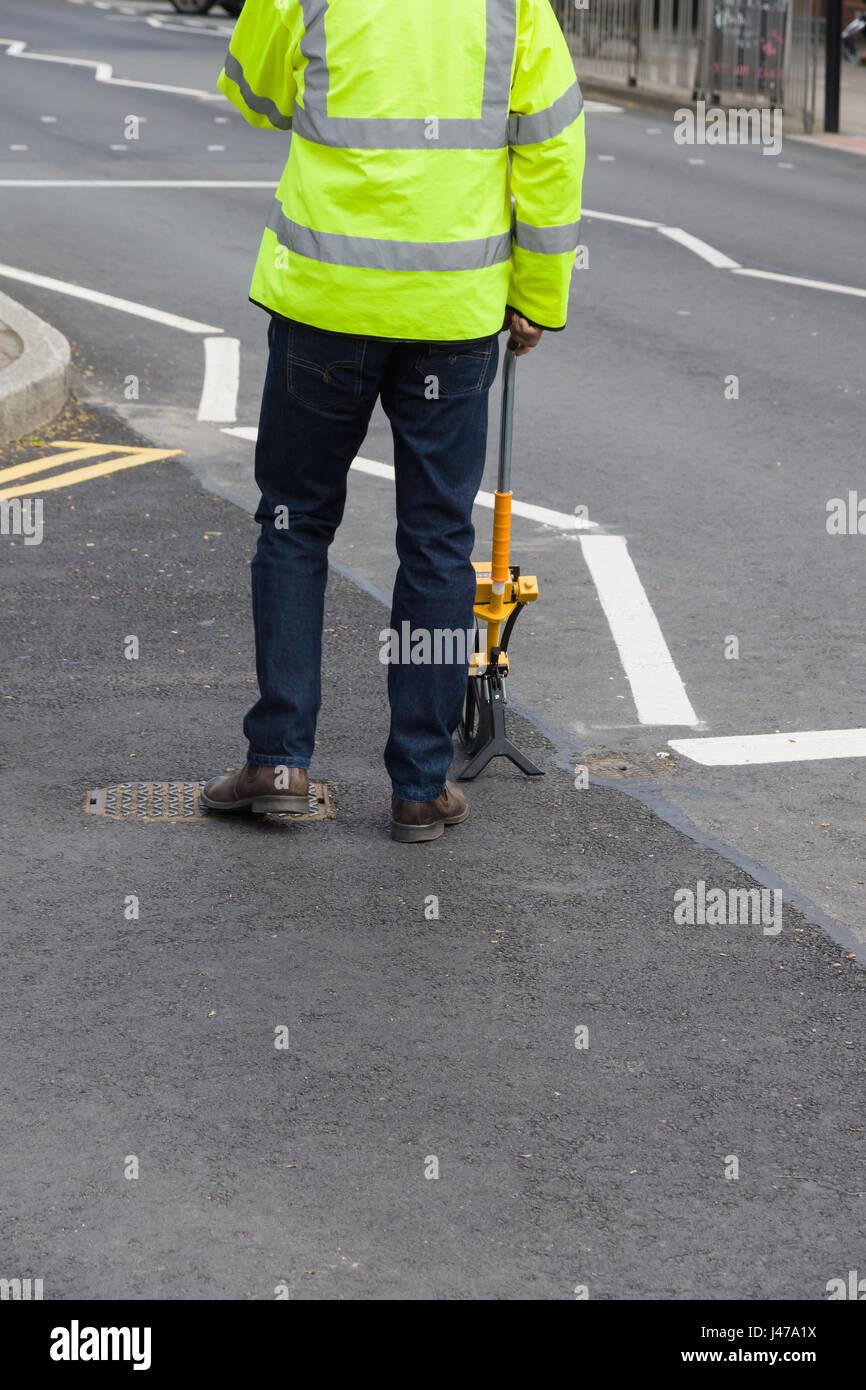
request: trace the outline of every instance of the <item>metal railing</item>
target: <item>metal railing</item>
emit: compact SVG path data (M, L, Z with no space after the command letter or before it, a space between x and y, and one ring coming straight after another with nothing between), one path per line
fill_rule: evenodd
M819 60L817 0L551 0L573 52L580 77L691 98L704 97L717 101L746 99L753 105L781 106L800 115L807 130L811 130L814 120Z
M825 62L824 41L824 20L820 17L818 0L792 0L788 21L789 26L783 104L788 111L801 114L804 132L811 133L816 123L821 124L819 101L819 78L822 88Z

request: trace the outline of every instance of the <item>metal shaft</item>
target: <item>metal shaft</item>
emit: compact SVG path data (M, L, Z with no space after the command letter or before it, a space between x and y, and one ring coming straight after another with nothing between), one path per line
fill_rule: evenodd
M517 357L511 347L511 338L505 352L502 386L498 491L505 494L511 490L511 470L514 412L514 401Z

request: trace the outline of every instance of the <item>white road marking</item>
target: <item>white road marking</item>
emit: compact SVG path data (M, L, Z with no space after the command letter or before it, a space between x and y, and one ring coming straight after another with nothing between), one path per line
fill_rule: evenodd
M202 34L223 39L231 38L234 28L227 20L224 25L218 21L205 23L193 21L181 22L153 14L143 15L135 10L121 9L118 15L108 16L115 22L122 22L127 17L156 29L198 36ZM89 3L95 4L97 0L89 0Z
M590 99L586 99L584 105L587 112L594 114L621 114L624 109L622 106L611 104L604 102Z
M750 735L708 738L690 738L669 740L669 746L697 763L707 766L735 766L854 757L866 757L866 728L798 732L790 734Z
M794 285L866 298L866 289L787 275L756 269L738 267L734 273L781 283Z
M224 429L222 432L228 435L236 437L252 442L256 442L258 433L257 427L235 427Z
M616 157L611 155L604 154L600 154L596 156L598 161L603 162L615 162Z
M230 422L236 420L240 365L240 341L234 338L220 337L204 338L205 368L203 387L197 417L199 421L217 422Z
M621 537L581 536L581 543L622 660L642 723L693 725L699 724L672 660L657 621ZM199 420L235 419L239 370L239 340L206 340L206 373L199 410ZM222 330L70 283L0 264L0 276L45 288L189 332L221 335ZM596 524L565 513L513 500L512 514L570 531L592 529ZM394 481L394 467L359 457L351 465L357 471ZM258 437L255 427L228 428L225 432L251 441ZM483 492L476 499L479 506L494 507L495 495Z
M272 180L262 181L232 180L206 180L102 179L0 179L0 187L9 188L57 189L89 188L188 189L257 189L274 191L278 185Z
M356 471L393 482L395 478L394 466L385 464L359 456L353 462L351 467Z
M512 499L512 514L565 531L597 530L598 523L570 514ZM350 467L358 472L393 482L395 478L394 466L358 456ZM255 443L258 434L257 427L237 427L225 429L221 432ZM474 504L491 509L495 508L495 494L480 490Z
M695 726L699 723L627 548L625 537L581 535L581 546L623 664L641 724ZM794 741L786 735L758 736L737 740L671 740L670 746L705 763L715 756L721 763L792 760L866 755L866 730L839 730L801 735ZM206 368L198 419L216 422L235 419L239 372L239 340L216 338L205 342ZM0 264L0 276L45 288L192 333L223 334L220 329L87 288ZM864 290L745 269L704 242L681 230L645 220L585 211L586 216L657 230L715 266L746 274L866 297ZM512 505L513 514L566 530L586 530L596 526L575 516L515 501ZM141 181L130 181L135 186L250 186L250 181ZM358 471L393 481L394 467L358 457L351 466ZM255 427L235 427L223 432L250 440L258 438ZM494 494L480 493L476 503L492 508ZM76 186L76 181L39 181L38 186ZM33 181L3 181L4 186L34 186ZM91 186L112 186L114 181L85 181ZM743 744L748 744L752 757L743 757ZM273 189L273 181L254 185ZM730 745L739 745L739 758ZM799 745L796 755L791 754L796 741Z
M194 334L220 334L224 331L217 327L205 324L71 283L0 264L0 276L17 281L53 291L90 302L102 307L111 308L170 327Z
M27 145L19 144L10 144L9 147L10 151L17 152L27 152L29 148Z
M182 24L154 15L146 17L145 21L150 27L161 30L199 35L203 34L225 40L226 38L231 39L234 30L228 23L224 24Z
M696 725L700 722L689 700L645 591L627 549L627 539L617 536L582 536L580 543L602 607L611 629L632 692L640 723L654 725Z
M566 531L584 531L597 529L598 523L570 514L518 501L512 499L512 514ZM476 499L477 504L493 509L495 505L495 494L486 492L478 492Z
M203 90L114 77L112 65L108 62L26 51L29 45L25 41L0 38L0 45L5 46L7 57L47 62L92 69L94 80L99 83L164 93L189 96L208 101L225 100L221 92L210 92Z
M46 123L56 123L58 119L56 116L50 115L43 115L40 117L40 121Z
M717 268L730 270L734 273L837 293L866 297L866 289L746 268L700 239L680 228L667 226L650 220L603 212L584 208L582 216L587 219L604 221L657 231ZM0 188L55 189L93 188L118 189L256 189L274 191L278 185L272 180L156 179L0 179Z
M657 222L644 219L621 215L601 212L596 210L583 209L582 216L587 218L618 223L625 225L657 230L661 224Z
M716 268L730 270L739 269L739 263L717 250L701 239L696 237L680 228L671 226L659 226L657 229L661 235L665 236L689 250Z

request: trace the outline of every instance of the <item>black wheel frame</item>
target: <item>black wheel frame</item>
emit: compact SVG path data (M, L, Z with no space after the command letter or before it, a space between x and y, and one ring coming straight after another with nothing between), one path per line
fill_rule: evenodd
M479 688L482 682L482 677L468 677L462 717L458 726L458 736L462 747L467 754L471 754L478 741L482 717L481 700L479 696ZM476 620L474 649L476 653L480 651L480 630Z
M472 755L488 735L489 719L489 686L485 677L469 677L467 684L463 716L458 727L458 733L462 747L468 755Z

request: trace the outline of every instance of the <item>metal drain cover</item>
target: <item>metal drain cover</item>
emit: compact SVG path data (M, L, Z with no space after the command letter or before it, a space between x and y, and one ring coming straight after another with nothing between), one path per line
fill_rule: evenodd
M222 813L212 813L200 805L200 792L205 782L132 782L88 791L84 808L85 812L114 819L137 818L147 821L164 820L210 820L215 822L230 818ZM281 821L301 821L333 819L335 815L326 784L316 783L309 787L309 810L304 813L274 814L272 818Z

